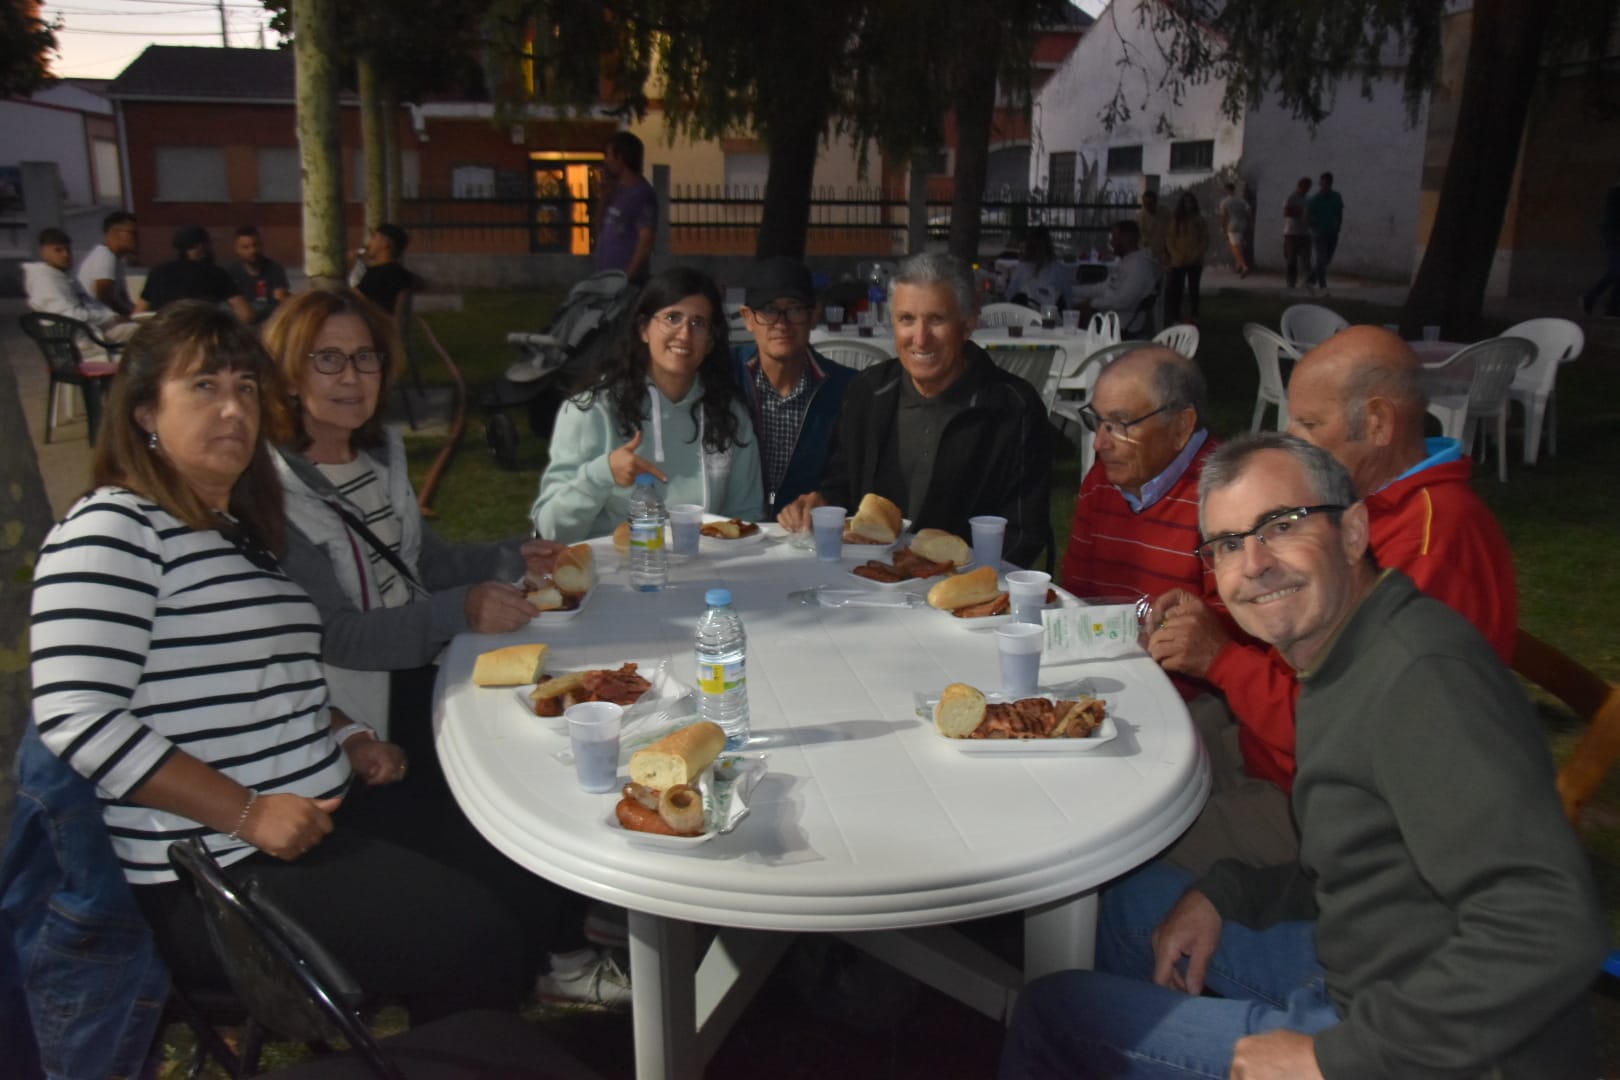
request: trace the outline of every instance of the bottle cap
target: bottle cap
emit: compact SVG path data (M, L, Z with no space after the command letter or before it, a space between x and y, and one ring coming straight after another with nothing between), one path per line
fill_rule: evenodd
M720 588L714 588L706 591L705 596L705 602L709 607L726 606L732 605L732 595L728 589Z
M635 482L635 486L645 486L649 487L655 484L656 480L652 473L643 472L636 475Z

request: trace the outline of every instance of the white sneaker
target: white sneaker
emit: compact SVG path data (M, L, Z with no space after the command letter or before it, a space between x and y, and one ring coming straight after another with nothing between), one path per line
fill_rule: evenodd
M543 975L537 980L536 993L540 999L551 1002L589 1005L609 1009L627 1009L631 1002L631 989L630 978L620 967L610 952L603 950L596 953L594 959L575 971L563 972L553 971Z

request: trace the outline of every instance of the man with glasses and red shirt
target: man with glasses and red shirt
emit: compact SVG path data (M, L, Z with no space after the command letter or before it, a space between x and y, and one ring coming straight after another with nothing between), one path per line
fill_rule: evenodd
M741 313L755 345L739 344L733 348L734 371L758 436L766 497L765 518L775 520L780 509L817 487L837 424L842 394L855 372L820 355L808 344L817 311L810 272L800 263L786 256L766 258L754 266Z

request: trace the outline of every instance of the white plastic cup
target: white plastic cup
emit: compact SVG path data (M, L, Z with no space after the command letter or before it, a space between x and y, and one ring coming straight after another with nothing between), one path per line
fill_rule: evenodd
M608 702L585 702L569 707L564 714L568 724L577 778L582 789L588 792L609 792L618 788L618 765L622 707Z
M862 310L857 313L857 329L860 337L870 337L874 336L876 321L875 313L870 310Z
M811 509L812 528L817 560L825 562L838 562L842 557L843 537L846 519L846 508L839 506L822 506Z
M1000 659L1002 692L1010 701L1035 695L1037 689L1041 656L1045 635L1045 628L1016 622L997 627L995 633Z
M1045 329L1054 329L1058 324L1058 308L1054 305L1047 305L1042 308L1042 324Z
M1077 310L1065 310L1062 314L1062 323L1065 330L1071 332L1075 332L1079 330L1080 316L1081 313Z
M1007 519L1000 516L982 515L969 518L975 563L980 566L1000 567L1004 537Z
M1437 342L1440 338L1441 327L1438 325L1429 324L1422 327L1422 337L1424 342Z
M839 331L842 327L845 315L844 307L835 305L829 305L824 308L824 313L827 326L831 331Z
M704 512L700 504L674 504L668 508L672 537L672 554L682 556L696 555L699 551L702 521Z
M1006 574L1011 610L1011 621L1016 624L1042 625L1042 614L1046 601L1046 595L1051 579L1049 573L1038 571L1017 571Z

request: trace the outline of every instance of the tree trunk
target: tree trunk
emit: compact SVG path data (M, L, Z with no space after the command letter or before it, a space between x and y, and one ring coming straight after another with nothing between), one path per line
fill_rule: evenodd
M401 215L401 202L404 196L402 160L398 134L399 98L397 85L393 78L389 77L382 80L382 129L387 183L384 218L388 222L399 223Z
M370 56L362 54L357 61L362 137L365 165L365 226L368 234L387 219L386 158L383 131L383 106L379 74Z
M30 720L29 621L32 570L35 558L53 517L18 394L14 371L9 363L0 363L0 529L5 535L0 547L0 837L7 835L16 791L12 766L18 744Z
M345 272L343 177L339 134L336 7L333 0L292 0L296 73L297 121L302 169L304 260L312 288L336 288L343 284Z
M826 101L809 88L796 102L771 114L773 121L769 136L769 161L761 224L755 254L761 258L778 255L803 258L806 248L814 170L827 117Z
M1439 324L1446 339L1475 340L1481 329L1483 301L1519 156L1525 122L1536 81L1542 44L1553 7L1542 0L1479 0L1474 4L1469 49L1453 138L1427 247L1402 314L1402 327L1409 337L1422 324Z
M978 260L981 229L981 206L987 182L989 144L996 96L1002 26L993 9L983 2L974 5L973 32L962 34L953 104L956 121L957 149L949 244L950 253L970 264Z

